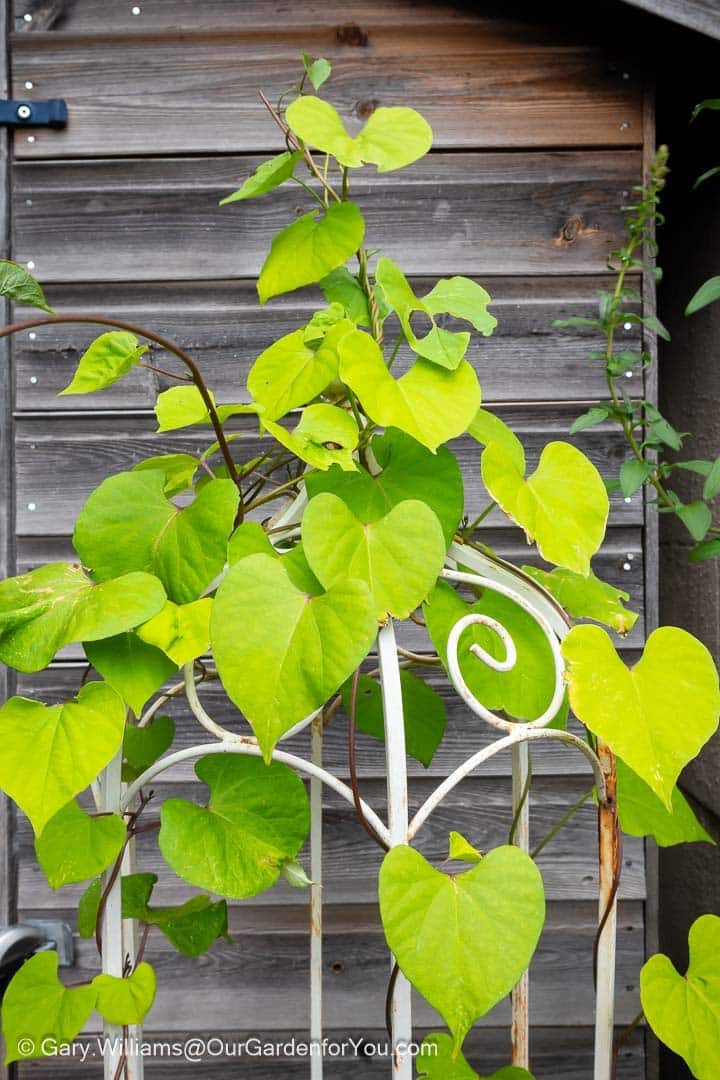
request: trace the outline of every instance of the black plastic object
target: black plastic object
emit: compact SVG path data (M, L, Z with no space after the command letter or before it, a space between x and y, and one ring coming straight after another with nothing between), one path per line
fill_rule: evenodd
M0 101L0 124L15 127L48 127L56 129L61 129L67 127L68 117L68 108L64 99L50 99L45 101L31 101L9 100Z

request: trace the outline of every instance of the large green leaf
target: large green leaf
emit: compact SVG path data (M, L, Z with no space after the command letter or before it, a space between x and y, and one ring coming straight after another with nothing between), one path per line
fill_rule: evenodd
M191 504L182 509L170 502L164 493L165 475L159 471L120 473L105 480L88 498L77 519L73 543L84 564L90 568L97 579L103 581L131 571L151 571L163 582L169 599L181 604L196 600L223 569L227 555L227 544L233 525L238 503L238 492L233 481L221 479L211 481L199 491Z
M109 387L129 372L140 360L144 353L148 351L148 345L140 345L135 335L125 331L111 331L101 335L93 342L81 357L72 381L59 394L64 395L89 393Z
M121 817L111 814L94 817L82 810L76 801L72 800L49 820L42 832L34 841L38 861L51 887L56 889L68 884L82 882L99 875L114 862L124 843L127 831L125 823Z
M138 635L143 641L165 653L179 667L202 655L208 650L210 638L210 618L213 600L208 597L186 604L178 605L169 600L159 613L137 630Z
M523 566L522 570L545 588L562 606L571 615L577 618L588 618L609 626L621 635L627 635L637 620L638 614L625 608L623 603L630 599L629 594L597 578L591 570L587 576L560 567L548 572L529 566Z
M243 559L230 568L216 595L211 624L213 650L221 680L230 697L250 722L267 758L281 735L310 713L322 706L360 664L370 649L377 632L373 601L365 583L347 580L315 598L295 587L283 562L260 553Z
M720 1058L720 917L705 913L694 922L689 933L689 966L684 976L679 974L669 958L661 953L651 957L642 968L640 979L641 1001L648 1023L659 1039L684 1059L696 1080L716 1080Z
M122 771L124 781L129 782L135 779L169 749L175 737L175 724L170 716L155 716L149 725L141 727L126 723L123 744L124 761Z
M76 699L65 704L49 706L21 697L12 697L0 710L0 744L3 748L0 764L0 787L17 803L30 819L36 834L40 834L53 816L93 781L114 756L122 742L125 720L125 711L121 698L108 686L97 681L83 686Z
M98 640L127 631L152 617L165 603L165 592L159 580L145 573L131 573L97 586L78 564L52 563L20 576L0 581L0 661L21 671L34 672L46 667L60 649L73 642Z
M387 853L380 872L379 895L382 920L387 942L405 976L441 1015L454 1036L454 1049L458 1049L474 1023L510 992L530 963L544 922L545 905L542 878L533 861L516 846L504 846L491 851L479 864L465 873L449 876L435 869L416 851L401 844Z
M351 329L353 324L344 319L327 330L319 345L307 343L304 328L285 335L259 355L248 374L247 386L255 401L263 405L263 420L275 420L316 397L337 377L339 360L336 347L338 340Z
M565 639L562 647L566 662L571 706L577 717L647 783L668 809L672 809L672 792L681 770L695 756L717 728L720 703L717 672L711 655L699 641L682 629L671 627L658 628L648 638L642 658L632 669L628 669L617 654L608 634L598 626L582 625L573 628Z
M156 992L156 979L154 969L146 962L140 962L128 976L121 978L106 974L97 975L91 983L97 992L97 1010L109 1023L121 1026L142 1023L152 1006Z
M322 492L330 492L342 499L356 516L368 522L376 521L401 502L407 500L420 500L433 510L441 524L446 543L450 544L462 517L464 502L462 475L456 459L444 446L434 454L404 432L392 428L371 440L370 449L381 471L373 476L363 468L347 474L335 467L325 472L312 473L306 477L306 488L311 499Z
M395 310L400 320L406 340L415 352L434 363L451 370L456 368L466 353L470 338L470 333L447 330L436 323L435 315L448 314L467 321L486 336L492 333L497 323L487 310L491 297L482 287L468 278L456 277L439 281L426 297L418 298L401 270L392 260L384 257L378 260L376 276L384 295ZM412 315L421 311L432 325L428 333L420 339L415 333L412 324Z
M309 833L309 802L303 782L291 769L277 762L267 765L257 758L229 754L209 756L198 761L195 771L199 779L210 787L210 800L205 808L181 799L167 799L161 808L160 850L173 871L189 883L230 898L240 898L257 895L272 886L277 880L285 863L297 855Z
M2 1007L2 1025L6 1051L5 1064L26 1059L57 1055L61 1047L71 1043L81 1031L95 1006L98 991L92 985L66 989L58 978L58 954L54 951L39 953L26 961L10 982L4 997Z
M531 1074L522 1068L514 1066L505 1066L488 1077L481 1077L469 1064L461 1052L454 1048L452 1038L445 1033L436 1033L428 1036L424 1040L417 1060L419 1069L418 1080L533 1080Z
M141 640L135 632L128 632L94 642L84 641L84 647L87 659L109 685L118 693L138 717L148 700L177 670L177 665L163 652Z
M447 644L452 627L462 618L473 613L482 613L495 619L507 629L516 645L518 661L509 672L496 672L471 653L470 647L476 643L496 659L505 658L505 646L491 629L478 625L470 626L460 637L458 651L460 669L466 683L476 698L490 710L503 710L516 719L533 720L543 713L552 700L555 683L555 667L551 650L539 625L519 606L507 598L489 590L475 603L467 604L454 588L441 580L433 591L423 608L428 632L437 651L447 669Z
M263 426L284 446L302 460L316 468L324 470L335 464L347 472L357 469L352 454L358 444L359 434L357 424L352 416L339 407L322 403L308 406L303 412L296 428L291 433L277 422L263 419Z
M353 578L365 582L372 593L377 619L382 620L389 614L402 620L426 598L443 566L446 546L439 520L425 503L409 499L399 503L383 517L370 523L358 519L341 499L330 493L322 493L311 500L303 516L302 531L304 551L311 568L325 589Z
M405 669L401 669L400 675L403 703L403 712L407 754L428 768L444 735L446 724L446 708L442 697L418 676ZM359 677L356 716L356 725L358 730L377 739L385 740L384 712L381 688L378 681L366 675ZM351 705L351 681L343 686L342 697L345 710L349 715Z
M417 359L411 369L396 381L387 368L381 351L376 342L363 331L355 330L343 338L339 345L341 378L359 398L368 416L382 426L399 428L433 451L441 444L463 433L475 415L480 402L480 388L474 370L465 360L452 372L421 358Z
M616 757L617 769L617 800L620 825L625 833L636 837L652 836L658 845L662 847L698 841L715 843L698 820L690 805L677 787L673 789L671 799L671 811L643 780L620 759Z
M26 268L11 260L0 260L0 295L12 301L34 307L53 315L54 311L48 305L41 287L34 277L30 274Z
M316 210L304 215L276 234L272 242L271 249L263 265L257 286L260 302L264 303L272 297L319 281L336 268L344 264L362 245L365 228L362 216L356 205L350 202L332 204L318 220Z
M347 133L339 115L333 106L318 97L308 95L299 97L288 106L285 119L291 128L305 143L333 156L344 166L358 168L365 162L376 164L379 172L388 172L407 166L427 153L432 143L432 129L419 113L408 107L380 107L373 112L358 136L352 137Z
M201 955L221 936L227 936L227 905L225 900L214 902L206 895L196 895L180 905L173 907L152 907L148 905L158 875L150 873L138 873L122 877L122 911L125 918L136 919L158 928L182 955L193 957Z
M238 201L260 196L272 191L284 183L293 175L296 164L303 156L302 151L285 151L280 154L261 164L251 176L247 178L238 190L220 200L221 206Z
M491 442L484 451L481 458L483 480L488 491L501 507L525 532L530 541L535 541L542 556L548 561L585 575L589 573L591 556L597 551L604 537L609 508L606 488L595 466L574 446L561 442L551 442L543 449L537 469L526 480L515 459L500 442Z

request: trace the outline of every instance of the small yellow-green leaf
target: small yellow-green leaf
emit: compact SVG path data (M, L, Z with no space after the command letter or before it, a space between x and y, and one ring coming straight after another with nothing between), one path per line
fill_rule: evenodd
M669 958L662 953L651 957L642 968L640 979L641 1002L647 1021L656 1036L675 1053L682 1057L697 1080L715 1080L720 1060L720 918L713 914L704 914L694 922L689 933L689 966L684 976L677 971Z
M671 627L658 628L648 638L642 658L632 669L628 669L617 654L608 634L598 626L583 625L572 628L561 647L566 661L571 707L580 721L591 731L604 740L623 761L648 784L670 811L672 807L672 793L681 770L695 756L717 728L720 703L717 672L711 654L699 641L682 629Z
M541 555L548 561L585 575L590 572L590 558L599 548L603 540L609 509L608 496L600 474L585 455L568 443L551 442L543 449L537 469L526 480L515 456L510 454L501 443L492 440L483 452L481 462L483 480L488 491L501 507L525 532L529 540L536 542Z
M525 453L521 442L510 428L498 416L486 409L481 407L468 427L468 433L482 445L487 446L492 442L499 443L512 460L519 473L524 476L526 467Z
M57 889L65 885L85 881L103 872L114 862L122 847L126 836L126 825L122 818L114 814L109 814L93 817L82 810L75 800L72 800L52 817L35 841L35 848L39 864L52 888Z
M164 472L166 481L164 491L168 498L190 489L192 485L192 480L199 467L199 460L191 454L179 453L160 455L145 459L133 466L133 471L159 470Z
M100 335L82 355L72 381L59 393L62 395L90 393L111 386L130 371L149 348L145 345L140 345L134 334L123 331L112 331Z
M357 468L352 455L358 444L359 436L357 424L352 416L339 407L326 404L317 404L306 407L296 428L291 432L276 422L263 419L263 427L297 457L318 469L325 470L336 464L345 471L353 471Z
M523 1068L511 1065L501 1068L490 1076L482 1077L470 1066L461 1051L455 1048L451 1037L445 1033L435 1033L426 1037L421 1047L417 1062L419 1069L418 1080L533 1080L532 1075Z
M302 151L285 151L260 165L251 176L247 178L238 190L220 200L220 206L258 196L271 192L284 183L292 176L297 163L303 156Z
M523 566L522 570L541 585L574 617L591 619L609 626L623 636L630 632L639 615L625 608L623 603L630 599L629 594L597 578L592 571L586 576L560 567L548 572L529 566Z
M152 1006L156 992L156 979L154 969L146 962L141 962L128 976L121 978L106 974L100 974L93 979L92 985L97 992L97 1011L110 1023L120 1026L142 1024Z
M137 632L139 637L148 644L156 647L169 656L176 665L181 666L205 653L209 647L210 637L210 616L213 602L211 598L204 598L188 604L178 605L169 600L163 609L149 621L141 626Z
M281 338L264 351L255 361L248 376L247 387L254 400L263 406L263 420L276 420L291 410L305 404L315 398L337 377L339 362L335 344L344 334L353 328L353 324L345 319L331 327L323 335L323 342L313 349L305 342L305 329L299 329Z
M483 856L481 852L476 848L460 833L456 831L451 831L449 835L449 859L473 863L478 863L482 861Z
M475 415L480 402L480 387L473 369L464 359L453 372L418 357L409 371L396 381L387 368L381 352L375 341L363 331L355 330L340 341L340 378L356 393L370 419L383 426L399 428L433 451L440 445L463 433Z
M263 265L257 286L260 302L264 303L270 298L316 282L347 261L362 245L365 228L363 218L357 206L350 202L332 203L319 220L315 211L302 216L275 235L268 255Z

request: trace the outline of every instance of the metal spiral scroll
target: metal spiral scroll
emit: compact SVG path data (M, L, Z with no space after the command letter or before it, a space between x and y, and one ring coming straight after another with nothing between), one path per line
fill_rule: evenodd
M513 805L516 821L515 844L529 851L528 743L539 740L556 740L575 747L590 761L601 802L605 799L605 780L599 759L590 747L574 734L548 727L561 706L565 694L564 663L559 643L570 628L561 610L547 593L525 576L474 549L453 542L442 577L449 581L473 585L503 595L524 610L541 629L553 656L555 676L552 700L541 716L531 722L512 722L488 710L471 692L460 670L459 649L462 633L471 625L486 625L504 645L504 658L498 659L476 643L469 650L481 663L498 672L510 672L517 664L517 649L510 633L498 620L481 613L469 613L454 625L448 638L448 670L454 687L469 709L503 734L464 762L438 786L409 822L406 749L399 661L392 619L380 629L377 643L385 727L387 790L387 825L365 801L361 805L366 818L388 847L410 843L431 814L455 786L494 755L508 748L512 751ZM322 710L316 711L284 734L282 741L310 726L312 734L310 761L277 747L271 757L310 777L311 833L311 1042L322 1044L322 789L325 784L352 805L354 797L351 787L322 767ZM208 754L233 753L262 756L253 735L238 735L215 722L200 702L192 663L185 666L183 682L170 689L169 695L184 691L193 716L215 740L175 752L156 762L125 790L121 789L119 758L107 769L103 779L107 808L122 812L132 805L142 786L176 764ZM412 1043L411 986L401 973L396 980L391 1009L394 1054L390 1073L400 1080L412 1080L413 1062L409 1054L396 1048ZM595 1080L609 1080L612 1039L612 991L600 988L597 1007ZM528 1068L529 1058L528 980L525 974L513 993L513 1064ZM125 952L118 883L109 896L103 937L108 946L103 968L116 967ZM302 505L295 502L280 522L289 534L295 532ZM143 1058L133 1054L128 1061L130 1080L142 1080ZM323 1080L322 1056L310 1056L310 1080ZM614 958L614 920L605 934L609 964ZM113 1077L115 1064L105 1059L106 1080ZM149 723L153 708L143 718Z

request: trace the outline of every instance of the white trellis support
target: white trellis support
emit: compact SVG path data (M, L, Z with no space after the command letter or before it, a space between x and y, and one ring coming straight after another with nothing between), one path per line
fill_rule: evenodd
M512 751L514 842L529 851L529 744L557 740L580 751L590 763L600 802L600 920L602 925L597 957L596 1032L594 1080L611 1080L614 1001L617 865L612 755L600 745L599 758L589 744L572 733L549 727L565 698L564 664L560 644L569 628L566 617L552 597L510 565L453 542L443 576L447 580L496 592L515 602L531 616L545 636L555 661L555 684L551 702L541 716L532 722L512 722L492 712L474 697L462 675L459 657L460 638L469 625L482 624L496 634L504 647L504 657L498 660L477 644L469 648L478 661L498 671L510 671L517 661L516 646L504 625L489 616L475 612L457 621L448 638L448 667L453 686L470 710L499 731L499 738L473 754L442 781L409 821L406 752L399 661L392 619L378 633L379 668L385 724L388 808L386 824L367 802L359 800L364 819L386 847L412 843L424 823L455 786L499 752ZM276 747L272 757L310 778L311 822L311 866L310 927L311 977L310 1033L313 1046L322 1046L322 785L326 785L353 806L356 798L352 788L324 768L322 756L323 715L317 712L296 725L283 739L311 727L311 760ZM169 689L172 696L184 690L192 714L214 740L171 753L152 765L121 794L118 758L105 772L101 786L105 807L127 812L143 787L159 774L181 762L216 753L236 753L263 756L254 737L232 732L213 721L202 705L192 664L186 665L183 683ZM412 1080L413 1065L406 1047L412 1042L411 986L401 972L396 979L390 1005L393 1054L390 1074L398 1080ZM119 886L110 891L103 921L103 970L119 975L124 961ZM513 992L513 1064L529 1068L529 981L526 974ZM311 1053L310 1080L323 1079L322 1053ZM294 531L302 506L293 505L279 524ZM105 1060L105 1080L113 1078L113 1062ZM141 1080L141 1073L130 1072L131 1080ZM143 719L149 719L157 705Z

